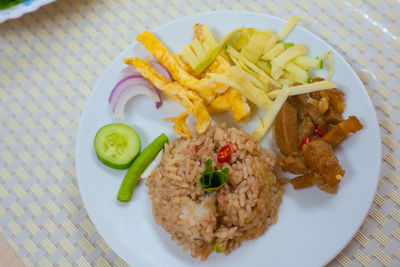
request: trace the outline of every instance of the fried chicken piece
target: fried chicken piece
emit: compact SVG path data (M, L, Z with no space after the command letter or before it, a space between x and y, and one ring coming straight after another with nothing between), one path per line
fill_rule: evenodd
M313 134L315 126L312 120L309 116L305 116L304 118L299 125L298 128L297 133L298 131L298 144L301 144L301 141L305 138L311 138Z
M340 165L338 160L333 151L331 146L327 143L321 140L313 140L315 141L303 145L302 151L305 163L309 168L312 173L312 182L317 185L320 189L329 193L335 194L337 192L339 183L343 177L345 172Z
M285 157L283 154L279 153L278 156L278 161L283 170L289 172L296 174L304 174L308 172L308 166L305 164L304 159L302 156L292 156L292 155Z
M360 122L356 116L350 116L349 118L339 123L331 128L331 130L322 137L322 140L326 142L332 146L334 146L339 143L351 132L355 133L363 128L363 126Z
M286 155L290 155L294 152L298 152L299 150L297 130L297 109L293 105L286 101L277 115L275 121L275 139L278 146L281 152Z
M297 190L300 189L306 188L314 185L313 179L313 175L309 173L310 174L305 174L294 178L290 180L291 185L292 183L293 188Z

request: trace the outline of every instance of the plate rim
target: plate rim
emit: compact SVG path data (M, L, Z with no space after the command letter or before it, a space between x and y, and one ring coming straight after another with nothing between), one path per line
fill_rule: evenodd
M322 42L339 56L344 63L351 71L351 75L355 77L360 87L364 89L362 92L368 100L366 104L374 111L372 119L374 127L378 130L376 132L378 137L377 144L377 154L380 158L376 172L374 175L375 179L375 183L368 200L369 205L366 208L364 215L357 226L347 238L340 250L336 251L333 256L326 260L324 265L328 264L348 245L362 225L372 205L374 196L376 192L379 180L379 175L382 169L382 146L379 140L381 139L381 135L377 117L376 110L370 98L364 85L353 68L337 49L331 46L331 44L326 41L317 34L299 25L295 26L310 34L315 38ZM148 30L153 32L162 30L171 24L178 23L186 19L195 17L212 15L217 14L229 14L233 15L238 14L244 14L261 16L282 22L286 22L287 20L276 16L258 12L241 10L219 10L221 11L198 12L190 15L178 17L156 27ZM100 85L100 81L104 74L109 72L114 64L118 61L121 55L128 49L138 43L135 39L113 59L100 75L93 88L86 100L84 108L82 112L76 137L75 152L77 151L82 129L83 119L87 112L87 107L94 96L95 89ZM104 237L103 232L98 228L96 223L92 219L93 217L90 211L86 208L87 204L87 198L80 193L83 202L86 210L92 222L101 236ZM78 183L78 187L81 188L81 184L78 178L78 166L77 153L75 153L75 167ZM125 257L119 254L108 241L104 238L117 255L126 261Z
M34 12L35 11L41 7L45 5L49 4L57 0L34 0L28 5L24 5L23 1L15 6L14 6L7 9L3 10L0 11L0 23L2 23L8 20L18 18L28 13ZM4 14L7 13L9 14Z

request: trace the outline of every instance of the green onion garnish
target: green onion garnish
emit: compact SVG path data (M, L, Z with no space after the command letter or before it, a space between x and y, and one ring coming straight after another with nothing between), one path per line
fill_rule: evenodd
M227 244L227 242L223 241L219 241L221 242L217 242L214 247L214 250L218 253L223 253L225 251Z
M206 167L205 170L200 179L200 183L202 187L202 189L208 192L214 192L218 190L223 186L226 181L228 177L229 168L225 168L221 171L213 171L212 168L212 160L210 159L205 162Z
M294 43L290 42L288 43L284 43L284 48L287 49L294 46Z

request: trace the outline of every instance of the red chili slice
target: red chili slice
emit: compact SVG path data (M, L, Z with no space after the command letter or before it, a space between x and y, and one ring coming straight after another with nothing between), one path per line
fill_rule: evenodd
M231 149L229 145L225 145L218 151L217 155L217 159L219 163L223 163L229 161L229 160L231 156Z
M320 128L315 127L314 131L314 135L316 135L320 137L322 137L327 133L323 130L318 129Z
M303 138L300 146L300 149L302 149L303 145L307 143L311 142L314 140L307 138Z

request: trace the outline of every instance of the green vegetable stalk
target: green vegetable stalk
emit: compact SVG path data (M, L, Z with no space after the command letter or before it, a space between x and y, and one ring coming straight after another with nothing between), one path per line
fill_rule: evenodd
M131 199L133 191L137 183L140 176L147 167L154 159L157 155L163 148L164 144L168 142L168 137L164 134L162 134L157 138L145 148L133 162L125 176L120 187L117 197L118 200L122 202L129 202Z

